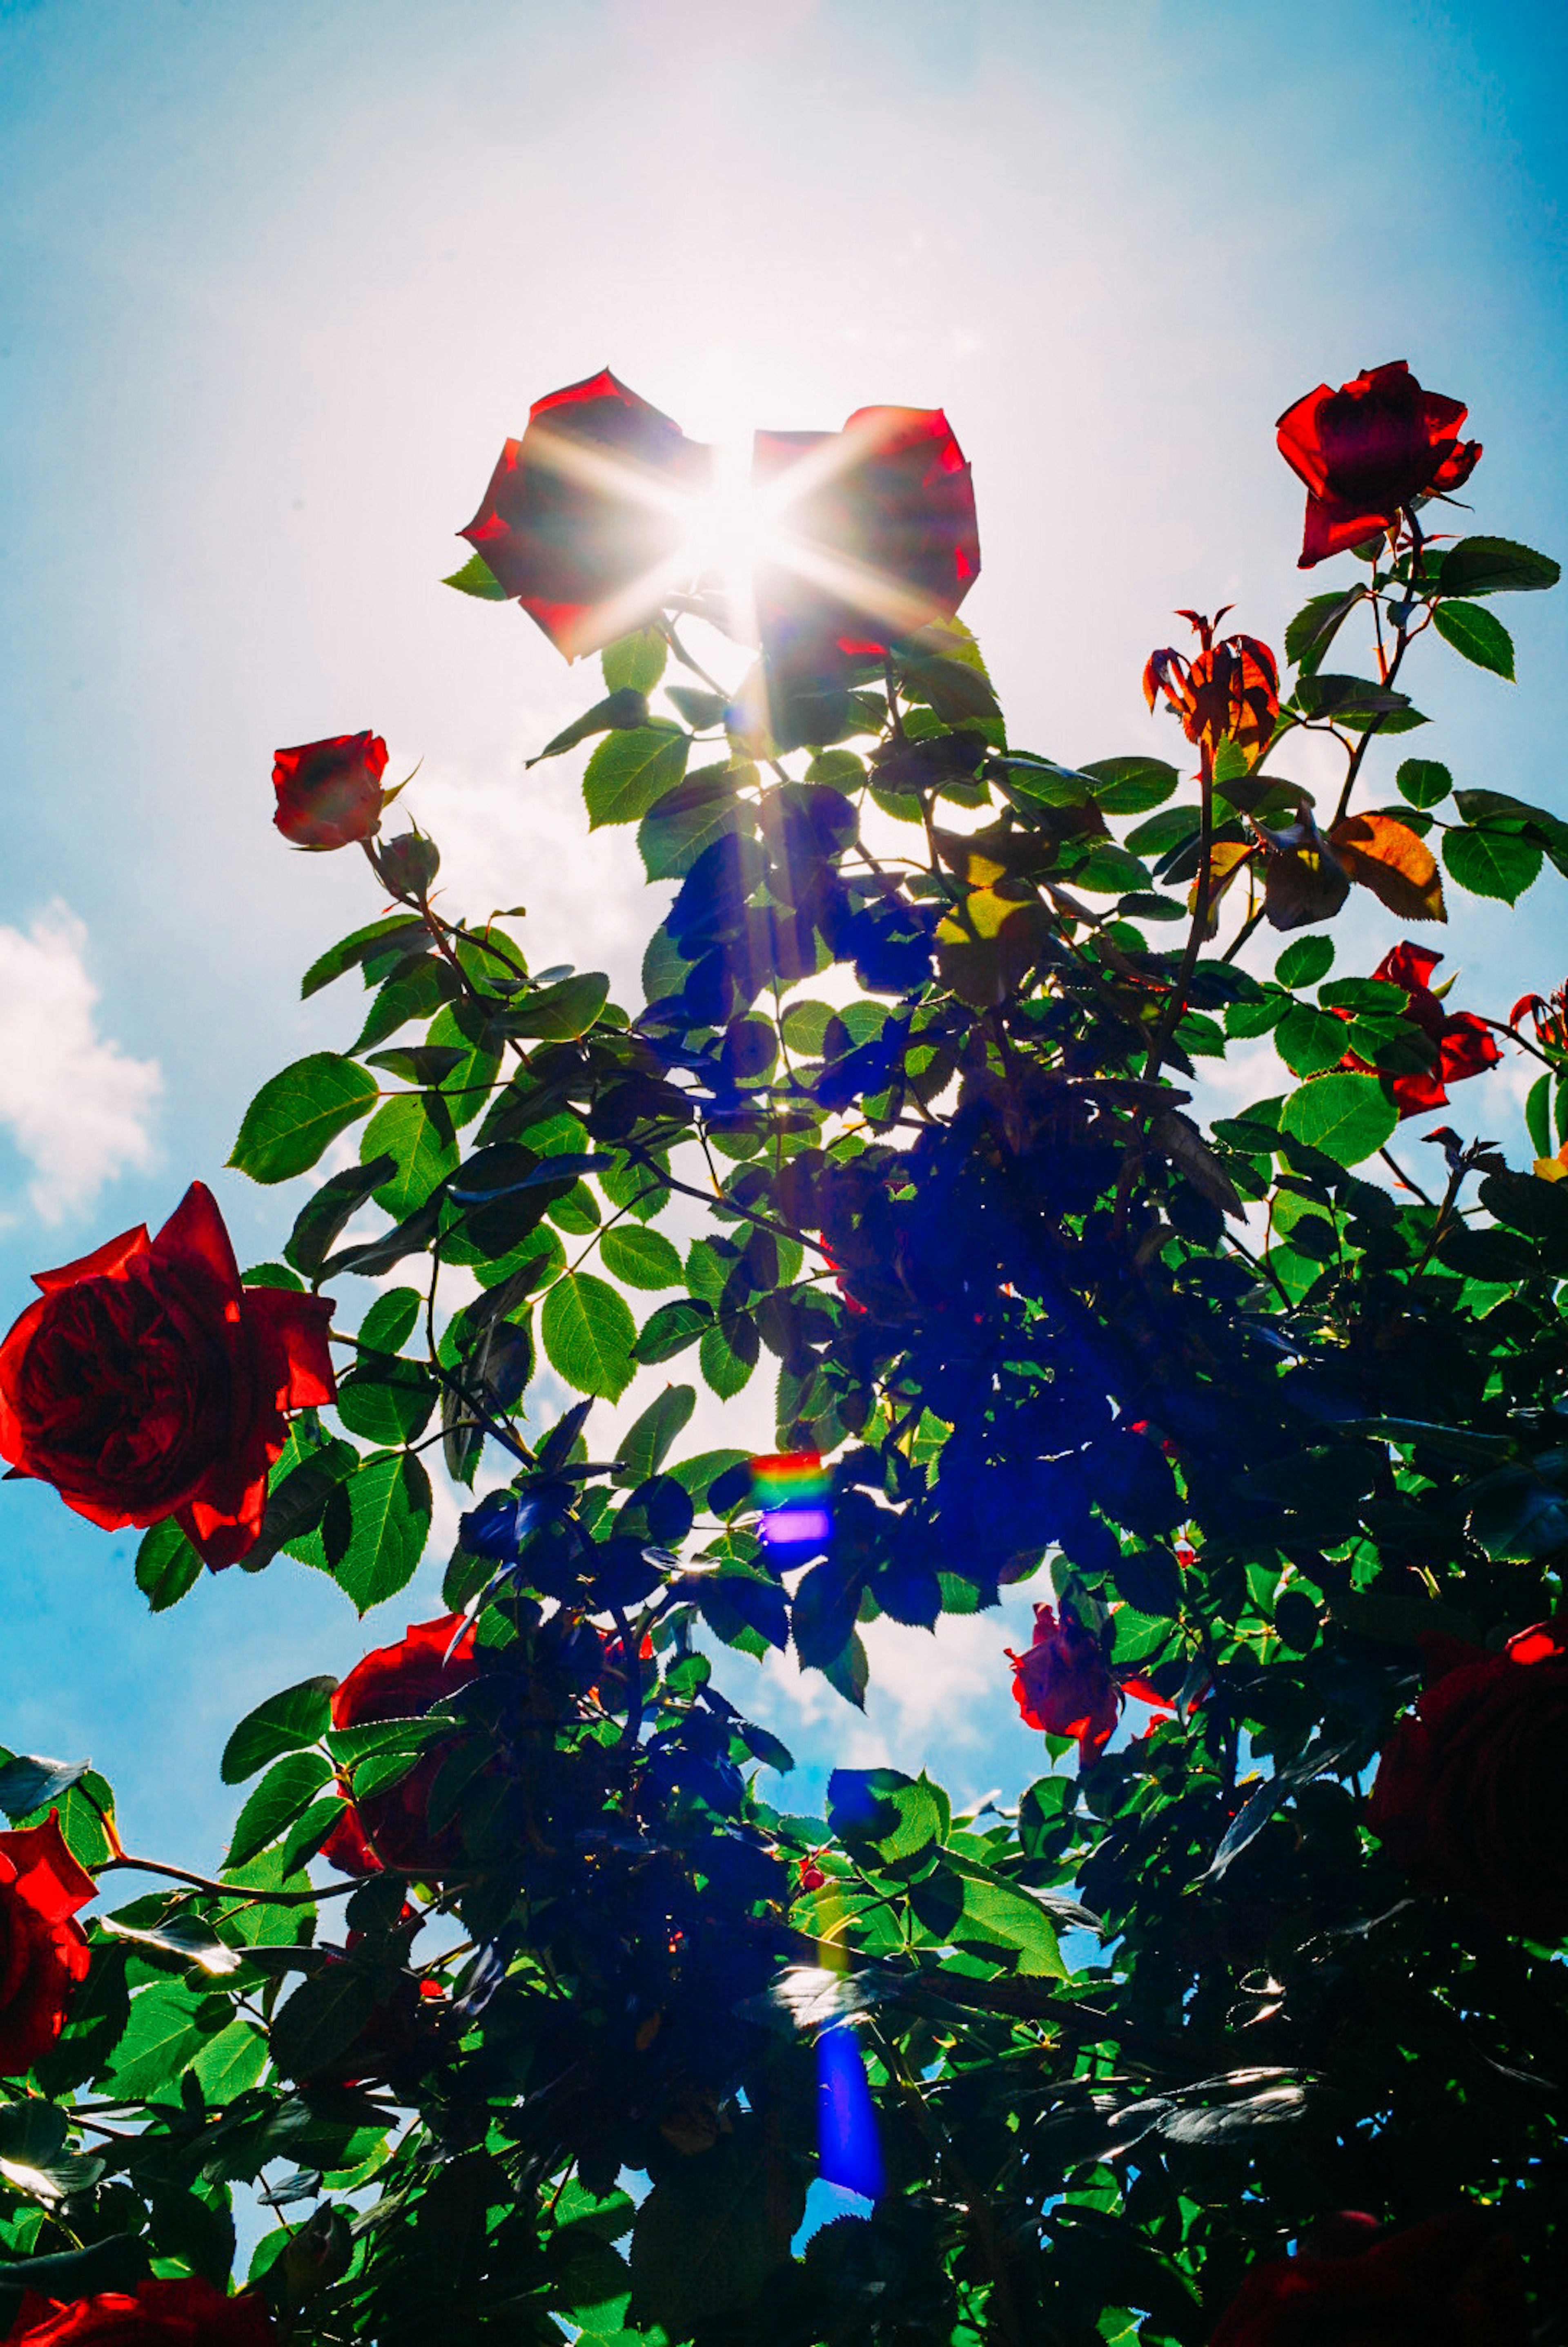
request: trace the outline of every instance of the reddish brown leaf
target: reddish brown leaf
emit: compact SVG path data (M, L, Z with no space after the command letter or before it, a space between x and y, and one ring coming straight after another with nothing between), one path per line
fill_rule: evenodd
M1445 921L1446 909L1438 866L1424 842L1405 825L1384 815L1368 814L1347 816L1335 825L1329 835L1336 855L1352 880L1367 887L1399 917L1405 920Z

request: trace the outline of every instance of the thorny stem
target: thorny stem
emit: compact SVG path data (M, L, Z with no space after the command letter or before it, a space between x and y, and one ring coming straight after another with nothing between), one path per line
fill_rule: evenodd
M1193 914L1183 958L1145 1064L1143 1081L1151 1083L1157 1077L1166 1050L1186 1007L1186 996L1207 929L1212 887L1211 862L1214 824L1214 776L1212 750L1206 740L1200 750L1201 806L1197 874Z
M121 1869L150 1873L178 1881L218 1897L248 1904L306 1904L329 1897L351 1894L357 1886L354 1881L297 1891L278 1889L254 1890L239 1884L220 1881L173 1865L132 1856L121 1850L91 1870L97 1874Z

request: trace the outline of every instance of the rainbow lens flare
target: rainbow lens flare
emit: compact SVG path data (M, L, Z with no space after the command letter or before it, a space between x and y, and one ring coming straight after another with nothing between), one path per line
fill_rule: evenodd
M808 1549L824 1545L831 1534L830 1479L815 1450L756 1457L751 1460L753 1501L761 1510L760 1538L769 1549Z

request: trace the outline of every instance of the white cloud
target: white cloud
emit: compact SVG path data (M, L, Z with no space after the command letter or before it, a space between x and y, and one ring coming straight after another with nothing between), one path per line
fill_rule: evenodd
M90 1202L101 1186L127 1167L147 1165L152 1156L148 1121L163 1081L157 1061L133 1059L97 1031L98 992L86 968L87 929L66 905L56 900L34 920L28 932L0 926L0 1123L35 1171L28 1199L41 1220L55 1224Z

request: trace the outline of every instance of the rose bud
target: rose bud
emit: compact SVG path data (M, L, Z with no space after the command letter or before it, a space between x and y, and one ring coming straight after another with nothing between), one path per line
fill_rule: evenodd
M69 2301L55 2301L27 2289L2 2347L270 2347L276 2335L264 2301L249 2290L231 2297L201 2276L145 2280L129 2291L106 2291Z
M332 849L371 838L379 828L382 805L382 778L389 760L385 743L380 736L366 732L276 751L272 776L278 802L273 823L292 846L317 850Z
M1254 2266L1212 2336L1210 2347L1318 2347L1318 2342L1342 2342L1345 2347L1403 2347L1403 2342L1451 2342L1457 2347L1528 2347L1528 2318L1514 2249L1506 2237L1492 2234L1479 2213L1467 2209L1384 2236L1359 2216L1335 2239L1333 2219L1322 2229L1333 2246Z
M569 660L603 646L646 622L660 608L664 572L684 542L681 505L708 485L712 454L606 371L537 401L522 438L506 441L478 513L463 532L510 599L514 598Z
M331 1299L267 1286L243 1287L225 1225L209 1190L197 1182L154 1240L140 1225L64 1268L34 1276L42 1295L18 1319L0 1348L0 1451L15 1473L53 1484L69 1507L107 1530L148 1526L173 1516L209 1568L221 1569L243 1558L260 1535L270 1468L286 1445L285 1411L331 1402L336 1394L327 1341Z
M1304 569L1392 529L1402 513L1421 497L1459 488L1468 479L1482 452L1481 443L1458 440L1467 412L1465 404L1423 389L1402 361L1364 372L1335 393L1323 384L1299 400L1278 420L1278 449L1308 490L1304 542L1298 566Z
M1506 1929L1553 1942L1568 1932L1568 1844L1563 1831L1563 1755L1568 1732L1568 1621L1559 1619L1519 1633L1499 1655L1455 1641L1427 1641L1430 1678L1413 1714L1397 1724L1382 1753L1366 1819L1397 1864L1427 1888L1465 1894Z
M410 1626L402 1642L368 1653L334 1690L331 1706L331 1727L341 1731L384 1720L420 1717L483 1673L471 1626L464 1628L459 1614ZM411 1771L394 1785L348 1808L322 1846L322 1855L343 1873L370 1875L385 1868L429 1881L462 1862L462 1839L454 1823L433 1833L426 1818L430 1795L453 1739L443 1737L425 1749Z
M59 2037L71 1997L89 1969L88 1942L74 1914L96 1894L96 1881L77 1862L66 1844L55 1809L45 1824L0 1833L0 2076L23 2076Z

